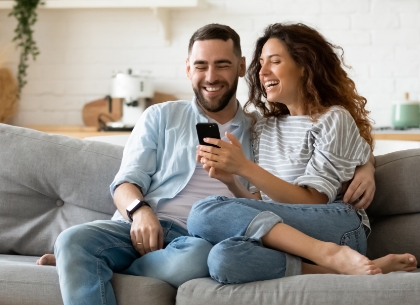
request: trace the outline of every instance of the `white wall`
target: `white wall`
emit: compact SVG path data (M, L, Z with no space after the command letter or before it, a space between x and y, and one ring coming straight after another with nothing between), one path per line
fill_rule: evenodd
M420 100L420 0L206 0L210 4L208 9L193 9L173 11L170 16L170 23L172 42L170 46L165 45L158 22L149 9L115 9L39 10L39 19L35 29L35 37L41 53L35 62L31 62L28 72L28 83L23 92L19 112L13 123L18 125L39 124L82 124L81 109L85 103L101 97L110 92L112 70L125 70L129 67L140 70L150 70L156 91L174 94L181 99L191 99L191 86L185 75L184 68L188 41L193 32L202 25L214 22L228 24L242 36L243 53L250 59L253 43L266 25L273 22L300 21L316 27L334 43L344 47L346 63L353 67L352 75L361 94L368 98L368 105L377 126L391 125L391 102L401 97L406 90L415 98ZM0 10L0 47L7 45L12 40L15 20L7 16L9 10ZM242 82L239 88L239 97L244 103L247 96L246 85ZM17 66L17 53L9 57L8 67Z

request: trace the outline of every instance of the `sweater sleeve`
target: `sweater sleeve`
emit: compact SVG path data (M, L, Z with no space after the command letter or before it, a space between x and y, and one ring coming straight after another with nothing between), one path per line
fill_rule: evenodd
M369 145L360 135L358 127L350 114L344 109L340 107L334 107L332 110L321 116L311 129L311 135L313 138L314 148L312 156L307 165L304 175L295 180L295 184L313 188L322 193L326 194L329 199L329 203L333 202L341 191L342 183L348 181L353 178L356 166L362 165L368 162L371 150Z
M266 120L261 118L256 123L253 128L252 143L252 147L254 155L254 163L258 164L259 160L259 143L264 124L265 124ZM250 185L249 190L251 193L255 193L260 191L257 187L251 184Z

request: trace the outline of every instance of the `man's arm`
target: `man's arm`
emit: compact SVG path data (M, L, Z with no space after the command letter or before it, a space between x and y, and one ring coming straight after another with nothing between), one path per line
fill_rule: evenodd
M344 196L343 201L349 203L354 203L355 209L368 208L373 199L376 188L374 177L375 169L375 159L372 153L371 153L369 161L365 165L357 167L355 171L354 177L347 189Z
M158 250L163 248L163 231L160 223L158 219L151 208L147 206L143 206L132 214L133 220L130 232L132 243L138 252L143 255L152 251ZM121 214L125 219L129 220L126 209L135 199L143 200L143 196L139 187L130 183L122 183L115 189L114 196L114 203Z

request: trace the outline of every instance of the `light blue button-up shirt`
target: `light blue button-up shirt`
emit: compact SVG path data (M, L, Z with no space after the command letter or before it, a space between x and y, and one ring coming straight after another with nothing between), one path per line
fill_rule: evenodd
M126 144L120 169L110 187L112 197L117 186L123 182L127 182L138 185L141 189L145 200L149 203L154 210L162 199L172 199L186 186L193 174L196 166L196 146L199 144L195 125L200 122L208 122L208 118L197 104L195 98L191 101L180 101L168 102L154 105L146 109L137 123ZM244 114L242 107L239 105L237 113L231 122L232 133L242 144L243 152L248 159L253 160L253 154L250 127L253 120ZM118 209L112 219L124 220ZM240 178L245 187L249 188L248 182Z

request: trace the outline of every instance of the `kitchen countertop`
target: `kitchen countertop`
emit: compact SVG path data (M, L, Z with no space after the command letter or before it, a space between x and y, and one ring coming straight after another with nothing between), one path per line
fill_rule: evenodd
M41 131L52 134L57 134L69 136L77 138L95 137L100 136L123 135L129 135L131 132L118 132L102 131L98 131L96 127L92 127L73 125L31 125L25 127ZM414 129L400 130L394 130L390 129L376 130L373 131L373 136L375 140L389 140L412 141L420 141L420 128L412 128Z
M96 127L92 127L75 125L32 125L28 126L23 126L25 127L44 132L51 134L55 134L68 136L78 138L94 137L103 136L128 135L132 132L118 131L119 132L111 131L98 131Z
M411 141L420 141L420 128L409 128L411 129L400 130L388 129L384 129L374 130L373 132L373 136L375 140L390 140Z

